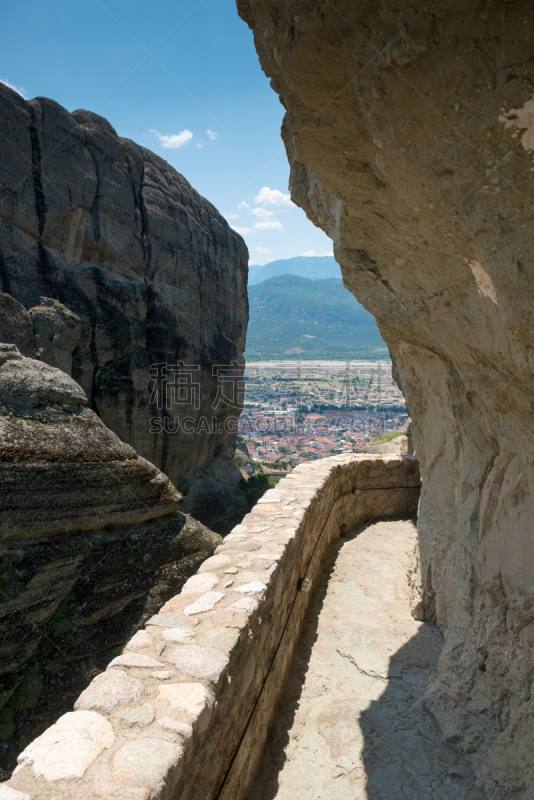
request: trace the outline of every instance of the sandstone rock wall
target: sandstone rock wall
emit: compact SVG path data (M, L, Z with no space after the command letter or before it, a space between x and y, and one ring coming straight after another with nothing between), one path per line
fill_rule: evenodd
M420 613L437 619L447 638L436 679L428 691L427 702L440 721L446 737L458 742L475 762L490 798L528 798L534 794L534 707L531 697L534 632L534 551L533 518L534 261L532 240L534 36L532 4L525 0L472 3L450 0L438 3L283 0L237 0L239 13L253 30L260 61L287 111L282 132L291 166L291 197L332 238L346 286L376 318L382 335L391 349L413 422L413 439L423 478L419 523Z
M0 289L32 311L34 341L28 340L28 319L17 321L18 339L2 338L17 344L26 356L39 351L41 359L68 371L87 393L90 406L113 431L185 489L217 461L215 475L207 476L203 487L221 495L213 513L222 513L239 476L232 463L235 425L241 404L227 379L220 381L214 367L235 363L234 378L240 373L248 316L246 288L248 253L241 237L230 228L225 219L164 160L129 140L121 139L106 120L88 111L69 112L53 101L42 97L27 102L5 86L0 84L0 129L3 144L0 165ZM169 390L164 397L165 373L157 364L177 365L181 362L194 369L184 372L187 386L177 401L178 374L168 372ZM177 416L190 418L189 434L176 427ZM206 499L197 489L199 509ZM151 432L151 417L161 420ZM225 396L217 399L219 387L225 387ZM211 425L199 427L199 421L205 417ZM5 300L0 315L7 312Z
M311 596L309 582L315 583L343 530L354 531L371 519L413 514L417 507L421 479L414 457L349 455L302 464L268 492L172 599L132 638L103 674L98 675L56 724L33 739L19 756L19 764L12 778L0 787L0 792L18 791L28 800L51 800L60 796L75 800L90 800L111 796L116 800L216 800L243 800L254 777L268 730L293 657Z
M80 386L64 373L40 361L23 357L13 344L0 345L0 776L8 777L25 742L71 708L76 696L111 659L135 631L169 599L218 545L220 537L179 511L183 498L166 476L108 429L90 408Z

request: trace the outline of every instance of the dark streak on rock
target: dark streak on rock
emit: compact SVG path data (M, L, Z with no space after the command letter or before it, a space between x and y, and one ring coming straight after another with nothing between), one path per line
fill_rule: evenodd
M11 282L2 251L0 249L0 279L2 282L2 288L4 292L11 293Z
M143 193L144 176L145 170L145 166L143 163L143 169L142 184L139 198L141 214L142 235L143 257L145 265L145 274L149 274L150 272L152 256L152 247L148 233L148 213L144 202Z
M55 285L56 273L56 269L53 261L47 250L39 240L37 243L37 258L39 271L47 288L47 294L52 297L57 298L57 290Z
M29 128L32 163L32 176L34 188L35 208L38 224L39 238L43 233L45 225L45 217L47 209L45 196L42 183L41 154L41 150L38 133L36 125L36 117L34 108L29 104L29 111L32 123Z

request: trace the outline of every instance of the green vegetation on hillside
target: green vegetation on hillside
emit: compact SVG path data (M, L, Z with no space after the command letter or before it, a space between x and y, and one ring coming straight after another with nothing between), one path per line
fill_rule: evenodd
M405 430L400 430L390 431L384 434L380 434L374 438L369 442L369 445L376 445L386 443L390 441L403 435Z
M292 360L383 359L389 356L387 347L380 336L376 323L372 315L364 309L344 286L341 280L334 279L312 280L294 275L282 275L249 287L250 318L247 337L246 359L250 361L274 359Z
M242 478L239 483L234 492L234 500L232 510L231 508L228 524L228 533L235 525L239 524L245 515L250 512L260 498L264 495L267 490L276 486L281 477L273 476L268 476L259 471L249 478Z

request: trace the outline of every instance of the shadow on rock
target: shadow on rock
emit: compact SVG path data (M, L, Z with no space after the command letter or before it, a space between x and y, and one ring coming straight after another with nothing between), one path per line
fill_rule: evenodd
M419 702L427 682L436 671L443 641L438 629L430 623L424 623L416 634L392 656L384 692L360 715L359 724L364 741L363 760L367 779L365 796L371 800L465 800L485 800L486 794L474 785L473 771L459 750L452 744L444 741L443 733L433 716Z

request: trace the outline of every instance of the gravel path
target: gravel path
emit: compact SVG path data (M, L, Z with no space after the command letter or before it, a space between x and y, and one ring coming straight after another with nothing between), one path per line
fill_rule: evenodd
M435 625L415 621L409 611L409 590L406 576L410 554L416 539L416 526L409 520L375 522L357 536L349 534L341 542L316 589L306 623L257 778L248 800L424 800L486 800L463 756L453 745L444 743L439 728L429 712L414 707L431 675L435 672L444 639Z

